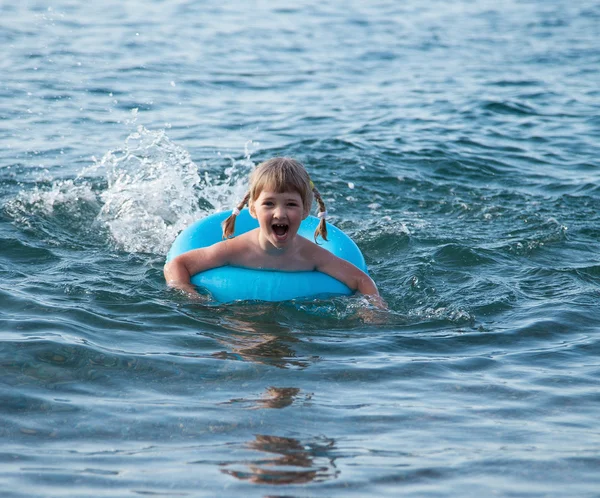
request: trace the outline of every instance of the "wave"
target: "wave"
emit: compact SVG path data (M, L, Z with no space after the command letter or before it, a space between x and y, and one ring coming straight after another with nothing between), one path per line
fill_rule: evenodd
M216 211L231 208L244 194L247 176L255 165L250 159L251 142L247 143L243 159L217 156L219 162L226 161L227 165L209 166L206 162L197 166L186 150L169 139L164 129L152 131L140 126L130 134L122 147L108 151L103 157L81 171L75 178L36 182L34 186L22 190L5 204L4 212L21 226L36 232L55 245L62 245L71 238L76 245L92 240L96 243L108 243L120 250L132 253L165 254L177 234L190 223Z

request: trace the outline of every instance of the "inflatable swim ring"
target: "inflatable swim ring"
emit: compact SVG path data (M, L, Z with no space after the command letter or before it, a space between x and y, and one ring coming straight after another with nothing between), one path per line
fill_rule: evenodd
M354 293L346 285L330 276L317 271L290 272L271 270L263 270L229 266L224 266L205 271L192 276L191 281L195 286L208 290L215 300L222 303L243 300L282 301L304 298L329 297L336 295L350 295ZM173 243L167 255L167 262L179 255L190 250L209 246L222 240L222 229L221 224L232 212L226 211L214 214L195 222L180 233ZM350 262L367 273L365 261L361 251L347 235L336 227L328 223L328 241L319 240L322 246L337 256ZM249 213L248 209L243 209L236 219L235 235L239 235L258 227L258 222ZM319 222L318 218L309 215L301 224L297 234L314 241L314 232Z

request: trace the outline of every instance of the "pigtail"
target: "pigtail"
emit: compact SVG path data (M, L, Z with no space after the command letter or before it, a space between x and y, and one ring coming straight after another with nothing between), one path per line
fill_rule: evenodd
M314 234L315 244L317 241L317 237L320 235L327 242L327 230L326 221L327 213L325 204L319 192L311 181L312 190L314 197L318 204L319 208L318 216L320 220L319 224L316 229Z
M240 212L248 202L250 198L250 191L248 191L241 202L239 203L228 218L224 220L222 224L223 230L223 239L232 238L234 233L236 219Z

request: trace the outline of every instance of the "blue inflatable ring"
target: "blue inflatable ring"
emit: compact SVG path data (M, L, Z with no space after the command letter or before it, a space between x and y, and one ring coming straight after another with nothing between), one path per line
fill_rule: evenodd
M192 276L191 281L193 285L208 290L215 301L224 303L242 300L283 301L306 298L329 297L337 295L350 295L354 292L341 282L323 273L315 271L291 272L253 269L229 266L224 266L205 271ZM222 240L222 229L221 224L232 212L226 211L211 215L194 223L182 231L174 241L167 255L167 262L179 255L190 250L209 246ZM328 223L328 241L318 240L323 247L339 257L350 262L367 273L365 260L359 248L346 234L336 227ZM249 213L248 209L244 209L236 219L235 235L239 235L258 227L258 222ZM301 224L298 234L310 240L314 240L314 232L319 222L318 218L309 215Z

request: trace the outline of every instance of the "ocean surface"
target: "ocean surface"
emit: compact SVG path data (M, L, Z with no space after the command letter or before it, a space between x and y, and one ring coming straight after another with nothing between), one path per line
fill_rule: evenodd
M590 0L322 1L106 0L4 1L0 2L0 491L1 497L489 497L600 497L600 3ZM356 240L390 310L378 312L362 297L279 303L199 304L166 287L162 274L165 255L178 232L197 219L233 206L245 192L247 174L260 162L280 154L303 161L324 196L332 222Z

